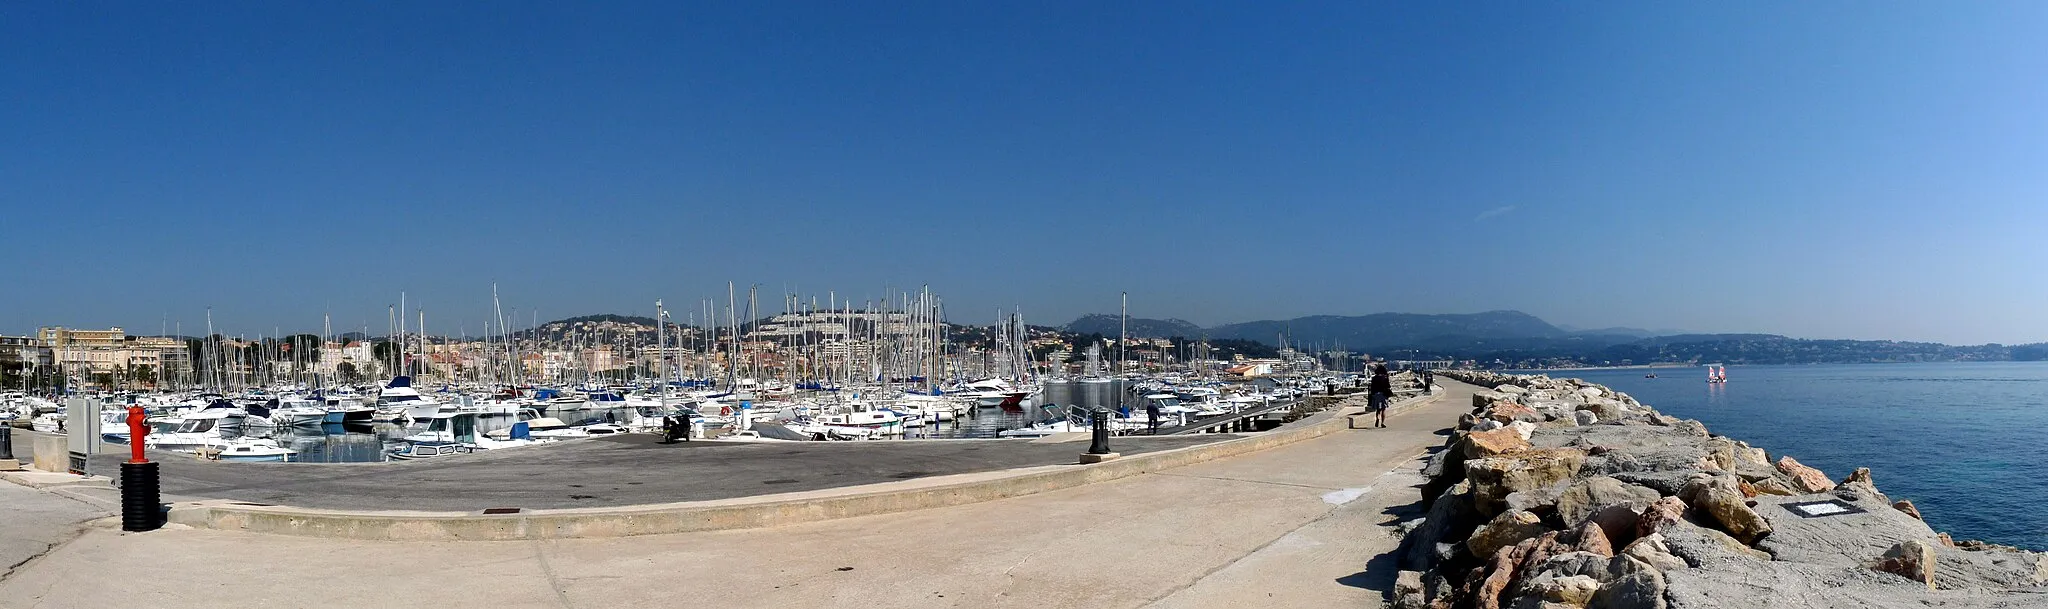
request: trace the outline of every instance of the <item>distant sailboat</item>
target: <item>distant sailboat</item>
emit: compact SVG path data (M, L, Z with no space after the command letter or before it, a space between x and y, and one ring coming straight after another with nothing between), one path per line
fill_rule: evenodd
M1725 366L1717 365L1708 365L1707 383L1715 384L1726 383L1727 381Z

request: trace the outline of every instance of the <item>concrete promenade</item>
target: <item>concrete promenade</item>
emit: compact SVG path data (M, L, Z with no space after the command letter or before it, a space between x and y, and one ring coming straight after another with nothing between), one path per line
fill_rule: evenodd
M1014 440L942 440L855 442L779 442L695 441L664 445L652 434L633 434L424 460L383 463L241 463L198 460L191 455L165 452L151 453L161 465L163 492L169 497L219 499L337 510L475 511L490 508L552 509L606 507L725 499L856 486L940 476L1072 463L1086 443L1038 443ZM1230 434L1118 438L1115 447L1129 455L1235 439ZM116 471L123 454L94 457L100 471Z
M0 607L148 606L153 607L314 607L318 606L557 607L664 606L747 607L1096 607L1377 606L1394 570L1374 560L1399 542L1383 524L1417 501L1414 457L1436 444L1470 403L1470 387L1452 384L1443 398L1391 418L1391 428L1346 430L1262 451L1070 488L974 504L764 528L619 538L486 542L387 542L288 536L170 527L142 535L95 528L0 580Z

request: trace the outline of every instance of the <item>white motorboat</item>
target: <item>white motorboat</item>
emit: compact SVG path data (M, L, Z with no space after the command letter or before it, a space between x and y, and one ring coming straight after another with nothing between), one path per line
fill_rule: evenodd
M316 426L324 422L330 411L323 402L293 396L278 399L277 406L270 411L271 419L279 424L291 426Z
M228 437L225 432L237 429L240 419L246 416L238 407L210 407L186 414L176 428L170 432L149 434L144 441L146 446L157 449L185 452L194 452L220 444ZM216 405L225 404L217 401Z
M270 439L246 438L234 438L206 448L210 458L225 461L250 462L287 462L297 456L298 452L280 445L277 441Z
M415 421L424 420L437 414L443 406L440 402L422 394L414 388L410 377L401 375L393 378L379 393L377 400L379 414L390 410L401 411L405 418Z
M409 435L404 438L405 445L388 453L394 459L406 459L443 456L480 450L501 449L529 446L554 440L522 437L515 422L510 438L502 439L492 438L479 428L479 412L438 412L431 416L415 421Z

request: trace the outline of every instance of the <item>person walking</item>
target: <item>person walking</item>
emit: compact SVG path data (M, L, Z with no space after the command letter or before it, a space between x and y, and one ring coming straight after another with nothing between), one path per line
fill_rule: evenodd
M1149 423L1150 435L1157 435L1159 424L1159 420L1160 410L1157 402L1152 400L1147 400L1146 411Z
M1426 394L1433 394L1433 372L1429 369L1425 368L1420 370L1421 378L1422 376L1423 392Z
M1381 428L1386 427L1385 421L1387 407L1393 395L1391 384L1391 375L1384 363L1375 363L1372 369L1373 375L1369 385L1369 407L1375 414L1375 426Z

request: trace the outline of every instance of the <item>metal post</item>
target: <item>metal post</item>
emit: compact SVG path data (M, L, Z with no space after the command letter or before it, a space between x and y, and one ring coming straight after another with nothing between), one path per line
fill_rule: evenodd
M1096 407L1092 413L1092 443L1086 454L1101 455L1110 454L1108 422L1110 411L1103 407Z
M12 452L11 435L12 428L0 424L0 460L11 460L15 458Z

